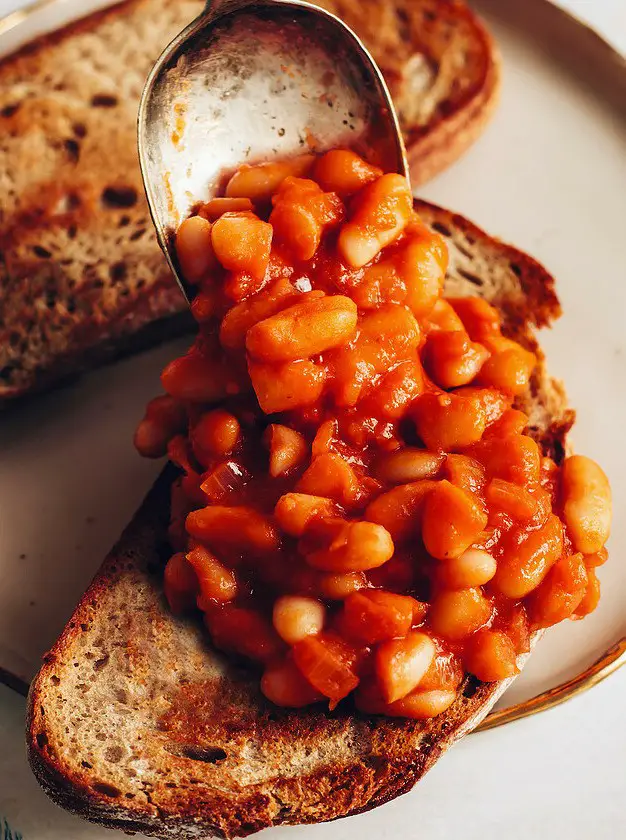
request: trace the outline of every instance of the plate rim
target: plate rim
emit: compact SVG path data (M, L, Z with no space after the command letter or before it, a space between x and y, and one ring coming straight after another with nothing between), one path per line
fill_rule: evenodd
M522 21L525 29L522 36L526 38L531 30L545 41L549 33L558 32L558 44L549 44L556 47L555 60L564 64L580 84L590 85L612 103L620 117L620 106L626 99L626 54L613 44L593 25L582 19L575 13L556 5L550 0L527 0L522 4L512 0L470 0L479 16L483 10L503 21ZM26 38L7 54L2 56L2 45L9 35L38 17L68 7L68 0L33 0L25 6L0 17L0 62L9 59L41 38L57 33L91 16L110 12L117 5L123 5L119 0L108 0L88 11L77 8L78 14L73 14L56 26L52 25L30 38ZM21 676L0 664L0 683L23 696L28 695L29 683ZM585 66L584 79L579 70L581 64ZM581 49L587 61L581 62ZM537 696L542 696L555 689L550 689ZM517 706L523 706L532 701L525 701Z

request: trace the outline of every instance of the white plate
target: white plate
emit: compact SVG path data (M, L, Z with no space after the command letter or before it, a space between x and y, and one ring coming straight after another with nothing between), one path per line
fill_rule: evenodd
M503 701L506 705L528 697L576 673L626 630L624 614L626 525L620 514L626 500L625 394L626 238L626 69L614 52L591 32L541 0L479 0L475 5L483 12L502 49L505 71L502 105L483 139L457 164L420 192L424 197L463 212L487 230L531 252L556 275L565 315L553 330L542 337L552 372L565 380L579 419L573 437L577 449L597 459L608 471L614 488L616 517L609 564L602 569L603 599L597 612L586 621L552 629ZM131 444L133 426L150 394L156 390L159 370L176 349L165 347L93 374L75 386L54 393L0 417L0 666L27 681L35 673L41 656L58 634L77 600L160 468L135 456ZM14 19L0 41L0 54L36 35L106 4L101 0L47 0L37 14Z

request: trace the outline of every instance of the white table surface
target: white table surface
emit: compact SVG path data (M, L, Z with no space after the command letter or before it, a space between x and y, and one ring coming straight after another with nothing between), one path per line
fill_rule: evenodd
M323 826L276 830L266 835L277 840L346 840L361 833L365 838L418 838L422 840L445 840L460 835L466 840L562 840L619 840L626 837L626 727L623 722L626 705L626 668L595 690L554 711L491 732L470 736L458 745L411 793L373 813ZM24 700L0 685L0 839L3 840L3 817L11 824L14 838L22 834L26 840L96 840L114 836L111 832L90 826L55 807L43 794L31 774L24 755L23 732ZM559 0L559 4L593 25L605 37L626 53L626 0ZM0 15L25 4L19 0L0 0Z

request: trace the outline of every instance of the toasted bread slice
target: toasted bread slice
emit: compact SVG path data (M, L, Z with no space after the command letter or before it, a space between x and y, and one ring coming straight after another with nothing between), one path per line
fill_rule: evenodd
M508 683L485 684L467 677L457 700L445 714L425 722L363 716L343 703L333 714L321 707L293 711L277 708L260 695L257 676L233 665L212 649L198 622L179 620L169 614L162 595L160 569L169 555L166 535L172 467L162 475L80 603L64 633L48 655L31 688L27 739L31 765L41 784L57 803L94 821L162 837L243 836L272 825L322 821L366 810L408 791L446 749L481 720ZM451 257L447 289L454 294L482 295L503 310L507 333L536 350L533 327L548 325L560 312L551 276L533 259L493 239L461 217L417 201L421 216L448 239ZM563 391L540 366L521 404L530 417L531 432L546 453L560 461L573 414L566 406Z
M154 343L191 326L185 304L156 243L145 199L136 153L136 116L140 93L150 67L169 40L202 10L203 0L179 0L174 4L157 0L130 0L114 9L94 15L36 43L0 64L0 301L0 406L35 390L42 389L98 363ZM363 36L383 66L398 105L413 167L414 184L450 163L478 133L495 101L499 68L490 39L472 13L459 0L336 0L323 4L347 19Z

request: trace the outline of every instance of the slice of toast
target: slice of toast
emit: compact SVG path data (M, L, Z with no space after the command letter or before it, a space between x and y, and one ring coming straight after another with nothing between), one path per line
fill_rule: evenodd
M118 7L96 14L40 40L0 64L0 398L0 405L53 384L98 363L154 343L191 326L185 304L156 243L145 199L136 153L136 116L140 93L150 67L169 40L202 10L203 0L129 0ZM498 66L491 41L473 14L459 0L327 0L324 5L346 18L365 39L384 68L399 109L412 161L414 184L424 180L457 157L482 129L497 92Z
M233 665L212 649L199 621L175 619L166 608L161 587L161 569L168 556L167 533L170 483L176 473L168 466L104 564L31 686L27 738L31 766L43 787L55 801L93 821L161 837L244 836L268 826L328 820L369 809L408 791L450 744L470 730L482 719L509 682L487 684L466 677L456 702L442 716L423 722L360 715L343 703L333 714L321 707L292 711L275 707L260 695L257 676ZM529 257L493 239L461 217L422 202L415 203L422 217L448 239L451 258L446 290L454 294L481 295L502 309L507 333L536 351L533 327L548 325L560 312L551 276ZM561 388L540 365L521 404L530 417L530 430L545 452L560 462L573 417Z

